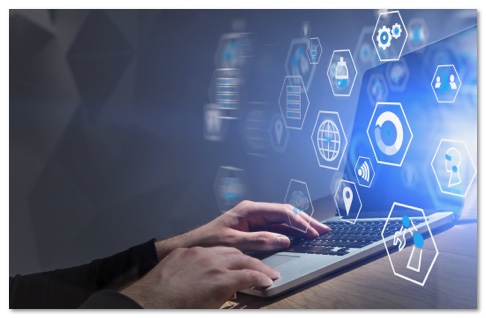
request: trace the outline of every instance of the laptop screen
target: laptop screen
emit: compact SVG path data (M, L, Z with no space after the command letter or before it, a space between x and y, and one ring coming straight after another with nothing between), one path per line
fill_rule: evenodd
M359 97L346 160L343 179L349 181L338 186L337 197L358 191L362 206L361 212L353 199L353 205L343 217L355 218L359 210L359 217L386 216L394 202L420 207L427 212L440 211L453 211L457 218L461 214L467 199L476 201L477 133L477 27L472 26L402 56L399 61L389 61L367 70L364 75Z
M338 185L337 198L344 191L358 191L362 206L361 212L357 206L347 207L350 213L342 217L354 218L359 211L359 217L386 216L394 202L415 206L423 209L427 212L442 211L453 211L457 218L461 214L466 198L473 196L476 190L477 144L477 27L473 26L428 45L419 50L403 55L399 61L386 62L365 72L361 88L353 127L349 140L349 146L343 179L354 182Z

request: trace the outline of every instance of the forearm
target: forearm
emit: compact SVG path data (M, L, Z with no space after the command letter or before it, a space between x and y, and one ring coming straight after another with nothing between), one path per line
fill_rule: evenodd
M118 289L131 283L142 276L155 266L158 262L153 240L106 258L95 260L88 264L76 267L27 275L18 275L10 279L10 308L77 308L94 292L104 289Z

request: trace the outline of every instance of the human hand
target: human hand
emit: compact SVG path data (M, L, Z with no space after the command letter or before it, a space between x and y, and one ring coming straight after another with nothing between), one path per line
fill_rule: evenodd
M188 248L180 248L173 251L141 279L121 291L121 293L133 299L145 308L219 308L238 291L251 287L264 288L271 286L273 280L279 278L279 273L255 258L245 255L240 251L234 248L220 246L207 248L198 247Z
M271 251L282 250L290 246L290 240L286 235L297 237L317 237L330 230L327 226L320 223L302 211L296 214L292 205L286 204L242 201L232 209L210 222L189 232L164 240L156 242L156 248L159 259L163 259L169 252L178 247L208 246L228 246L237 248L243 251ZM292 226L289 224L289 218Z
M298 237L317 237L330 230L329 228L301 211L297 214L293 212L295 208L291 205L285 204L243 201L229 211L223 214L211 222L197 229L202 242L208 246L219 245L230 246L235 247L243 251L253 250L264 251L280 250L288 247L290 243L289 239L286 235ZM292 225L289 225L289 218Z

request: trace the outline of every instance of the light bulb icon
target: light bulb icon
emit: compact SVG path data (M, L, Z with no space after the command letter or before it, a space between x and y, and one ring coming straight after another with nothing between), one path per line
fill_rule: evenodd
M347 65L342 56L341 56L339 61L338 62L335 72L335 77L337 85L340 89L346 86L349 78L349 74Z

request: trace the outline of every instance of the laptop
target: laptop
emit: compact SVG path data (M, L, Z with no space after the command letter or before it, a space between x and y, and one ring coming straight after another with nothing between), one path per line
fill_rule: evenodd
M263 262L280 272L281 277L266 289L245 289L243 293L263 297L275 297L314 280L363 262L380 253L391 260L390 271L383 273L384 277L396 275L416 284L424 285L440 250L432 236L437 230L450 228L461 215L468 191L478 191L471 185L476 183L477 141L477 27L473 26L418 50L402 55L399 61L385 62L366 71L363 75L352 131L348 136L348 148L341 166L342 178L336 181L334 194L312 202L315 211L335 211L335 216L321 221L332 229L317 239L291 238L291 246L286 250L270 255L260 256ZM399 76L408 71L406 83L400 87L388 88L386 99L375 102L370 95L372 91L375 79ZM397 253L409 253L408 263L392 264ZM442 91L437 82L437 76L449 91ZM456 72L453 84L450 75L453 68ZM461 87L457 95L453 92L460 83ZM444 70L439 65L454 65ZM425 245L434 248L421 249ZM427 253L435 249L437 253Z

